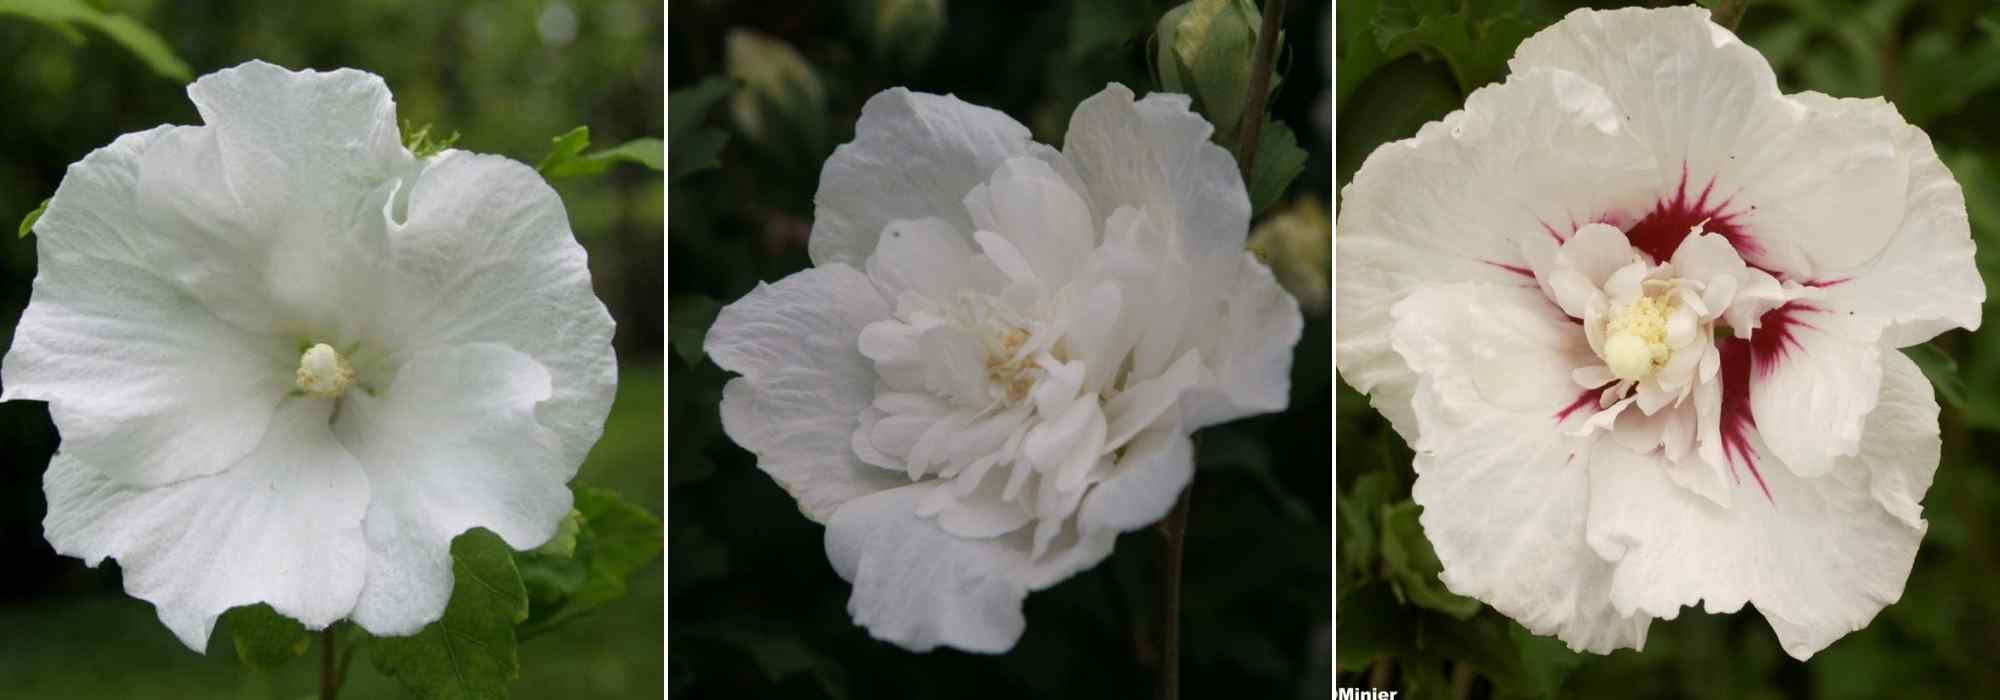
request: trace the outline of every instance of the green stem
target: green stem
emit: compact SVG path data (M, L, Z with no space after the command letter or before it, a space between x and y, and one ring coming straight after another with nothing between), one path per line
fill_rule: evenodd
M337 700L341 680L340 676L343 669L338 662L338 650L335 625L329 625L321 634L321 673L320 694L321 700Z
M1179 700L1179 660L1178 637L1182 564L1192 482L1182 491L1173 509L1159 525L1164 544L1161 568L1163 583L1163 612L1160 660L1159 697L1163 700Z
M1249 91L1239 124L1237 156L1242 176L1247 184L1251 180L1260 132L1265 119L1282 17L1286 4L1285 0L1265 0Z

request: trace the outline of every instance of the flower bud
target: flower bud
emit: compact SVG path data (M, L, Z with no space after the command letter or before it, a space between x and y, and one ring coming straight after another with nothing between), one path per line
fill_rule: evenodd
M734 29L726 36L726 74L742 84L731 99L730 113L735 126L747 141L770 157L783 161L813 162L824 156L826 138L824 121L828 102L826 90L815 70L792 46L780 39L750 30Z
M930 58L947 26L944 0L870 0L863 9L861 20L876 62L902 73L908 73L921 66Z
M1157 26L1156 77L1167 91L1192 95L1197 109L1215 126L1214 138L1220 143L1232 140L1247 97L1256 58L1256 47L1261 25L1261 12L1253 0L1192 0L1165 13Z
M1271 268L1278 282L1297 299L1302 309L1309 314L1318 315L1326 311L1330 298L1331 224L1326 211L1316 197L1306 196L1257 225L1248 242L1249 249Z

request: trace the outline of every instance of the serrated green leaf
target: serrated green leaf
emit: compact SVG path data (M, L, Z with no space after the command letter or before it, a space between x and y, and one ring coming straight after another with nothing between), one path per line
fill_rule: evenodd
M370 644L369 655L378 670L396 679L419 698L461 700L504 698L519 670L515 626L528 615L528 598L510 548L495 534L479 528L459 536L451 546L455 587L442 619L409 637L376 637Z
M1954 408L1963 408L1967 402L1966 385L1959 372L1958 363L1953 357L1930 343L1908 347L1903 350L1917 365L1933 386L1940 401Z
M1282 122L1272 121L1264 124L1259 133L1254 170L1248 183L1253 218L1280 200L1293 181L1302 170L1308 155L1306 151L1298 146L1296 138L1291 129Z
M1536 27L1516 16L1519 0L1382 0L1374 25L1378 45L1384 56L1396 56L1413 50L1446 63L1450 67L1462 93L1466 93L1499 79L1505 74L1507 62L1521 41L1534 33Z
M36 208L25 215L19 225L18 234L17 238L25 238L32 232L32 228L46 210L51 199L44 199Z
M234 608L224 613L221 620L229 630L239 660L248 667L263 669L276 668L304 654L310 646L311 636L301 623L279 614L268 604L260 603L256 605Z
M1384 572L1398 596L1417 606L1441 612L1458 619L1466 619L1479 612L1481 604L1478 600L1457 595L1446 590L1438 577L1442 567L1419 523L1420 505L1406 501L1382 508L1378 524L1381 532L1380 551Z
M673 350L690 368L699 365L704 358L703 346L708 331L721 307L716 300L700 295L681 295L670 298L668 309L668 339Z
M82 25L96 29L137 57L157 75L179 83L187 83L193 79L192 71L184 61L178 57L160 36L128 16L103 11L81 0L0 0L0 15L21 16L44 24L62 33L73 41L81 41L82 35L71 25Z

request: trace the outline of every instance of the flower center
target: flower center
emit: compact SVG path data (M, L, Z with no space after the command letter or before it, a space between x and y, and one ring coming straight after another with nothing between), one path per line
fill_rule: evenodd
M319 343L310 347L302 354L296 376L297 386L309 397L324 399L339 399L355 381L356 373L349 361L328 344Z
M1625 380L1641 380L1667 364L1672 355L1672 349L1666 342L1667 320L1678 304L1673 295L1644 296L1632 303L1614 311L1606 327L1606 340L1603 345L1603 358L1615 377Z
M1000 400L1010 405L1017 405L1029 397L1041 372L1030 354L1021 351L1032 336L1026 329L1015 327L989 329L984 336L985 366L988 380Z

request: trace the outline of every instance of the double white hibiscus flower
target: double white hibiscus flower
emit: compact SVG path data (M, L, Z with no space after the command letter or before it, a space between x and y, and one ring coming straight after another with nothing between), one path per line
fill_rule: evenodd
M401 144L392 96L378 77L352 70L290 72L261 62L204 76L187 89L205 125L166 126L124 136L73 165L35 228L39 268L33 294L0 370L5 398L45 400L63 441L45 476L47 538L58 552L96 563L118 559L128 593L156 604L160 618L189 648L203 650L219 613L260 601L316 630L348 617L375 635L410 635L441 616L453 587L449 542L465 530L484 526L520 550L545 543L572 506L566 483L600 434L616 382L611 318L592 291L588 269L558 196L531 168L504 158L451 151L419 159Z
M1075 108L1062 151L1032 142L1027 129L1001 113L947 97L890 89L866 103L854 142L837 149L822 171L809 250L815 266L753 291L721 312L705 343L714 362L741 375L724 387L723 426L826 532L826 551L836 571L854 585L848 611L875 636L917 651L944 645L985 653L1010 649L1024 629L1022 598L1097 563L1111 552L1116 535L1162 518L1193 474L1191 430L1282 407L1287 403L1291 350L1303 327L1297 304L1244 248L1250 204L1233 158L1209 140L1211 128L1180 95L1135 96L1114 84Z
M1346 189L1337 229L1337 367L1416 448L1414 496L1450 590L1482 600L1534 630L1594 652L1643 645L1648 624L1703 600L1711 613L1755 604L1790 655L1804 659L1857 628L1900 596L1926 525L1919 505L1939 460L1938 408L1926 379L1900 350L1952 328L1977 328L1985 292L1975 266L1962 193L1924 135L1883 101L1781 93L1767 61L1698 9L1578 11L1521 44L1505 83L1475 91L1463 109L1373 153Z

